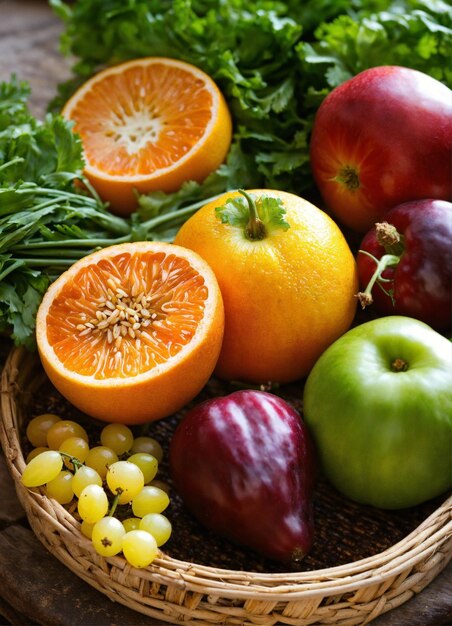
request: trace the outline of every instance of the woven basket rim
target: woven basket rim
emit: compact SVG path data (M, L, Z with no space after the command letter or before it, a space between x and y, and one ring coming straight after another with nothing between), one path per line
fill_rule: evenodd
M120 556L105 558L105 562L122 570L132 571L144 580L170 585L213 596L273 601L312 598L323 596L332 596L349 592L398 576L424 558L426 553L434 553L437 545L449 542L448 555L452 557L452 494L416 528L401 540L380 553L352 562L332 567L306 571L269 573L258 573L253 571L224 569L177 559L163 552L149 567L137 570L133 568ZM24 355L24 348L12 348L1 375L1 405L0 440L20 498L25 498L38 514L49 517L49 529L53 533L52 524L57 524L59 529L79 528L80 524L62 505L47 497L42 489L28 490L21 484L20 477L25 464L17 431L10 419L12 401L17 391L18 364ZM92 548L90 540L79 533L77 540L86 542L97 559L101 558ZM47 513L41 506L42 498L51 506L55 517ZM32 369L34 365L30 359L27 365Z
M360 589L377 580L381 582L399 575L409 567L422 560L426 551L433 549L437 541L445 536L452 538L452 520L432 533L428 532L429 524L437 522L452 511L452 495L447 500L406 537L386 550L370 557L339 566L301 572L260 573L244 570L233 570L214 567L177 559L165 554L157 559L147 568L135 570L141 578L166 584L182 584L187 589L213 595L221 593L224 597L276 600L311 598L327 595L335 595ZM54 509L61 515L70 517L69 523L79 529L80 523L57 502L51 501ZM121 569L134 570L120 556L106 557L105 561ZM423 526L426 537L419 542L418 532ZM81 535L79 539L91 547L89 539ZM396 559L390 555L395 548L400 548ZM49 499L42 491L37 489L39 497ZM40 507L38 499L34 505ZM27 490L31 497L32 491ZM405 544L409 538L409 545Z

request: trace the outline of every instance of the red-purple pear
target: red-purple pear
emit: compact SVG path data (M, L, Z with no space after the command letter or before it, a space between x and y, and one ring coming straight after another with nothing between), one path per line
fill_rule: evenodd
M303 558L311 547L314 533L312 496L315 471L314 453L308 432L298 412L284 400L273 394L261 391L245 390L203 402L188 412L177 428L170 445L170 466L175 487L187 507L200 522L213 531L237 544L248 547L269 558L286 562L297 561Z

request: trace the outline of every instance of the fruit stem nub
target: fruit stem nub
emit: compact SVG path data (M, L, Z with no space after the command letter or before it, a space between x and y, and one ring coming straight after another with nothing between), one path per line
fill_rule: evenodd
M403 359L399 358L395 358L391 363L391 370L394 372L403 372L408 370L408 363Z
M246 199L248 203L249 211L249 220L246 226L245 230L245 234L248 239L255 240L261 240L265 238L267 234L266 229L264 224L260 218L258 213L256 204L254 200L246 191L239 189L239 193L243 195Z
M375 223L376 240L380 246L384 247L386 253L396 256L401 256L405 248L403 236L398 232L395 226L387 222Z
M350 165L346 165L342 167L338 174L334 179L337 182L346 186L348 190L353 191L360 187L360 182L359 175L356 169Z

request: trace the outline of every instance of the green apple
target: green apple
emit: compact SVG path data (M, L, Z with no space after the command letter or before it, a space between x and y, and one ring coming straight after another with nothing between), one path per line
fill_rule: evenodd
M402 316L387 316L364 323L347 332L324 352L313 367L306 382L303 401L305 420L314 438L325 475L340 492L357 502L387 509L397 509L417 505L447 491L452 485L452 343L423 322Z

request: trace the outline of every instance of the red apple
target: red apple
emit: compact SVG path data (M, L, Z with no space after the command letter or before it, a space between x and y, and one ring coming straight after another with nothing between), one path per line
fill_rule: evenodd
M334 89L322 103L315 117L310 147L311 165L314 179L329 210L340 222L358 232L365 232L391 208L405 201L428 198L450 200L452 196L452 91L442 83L419 71L398 66L382 66L366 70Z
M315 470L312 446L305 426L296 410L281 398L266 392L245 390L209 400L193 408L184 418L177 428L171 442L169 456L171 471L176 489L188 508L206 527L236 543L246 546L272 559L283 561L298 561L309 551L313 538L313 509L312 494Z
M378 312L387 315L397 314L416 318L428 324L438 331L445 331L452 323L452 203L429 199L404 203L385 213L384 222L378 223L366 234L361 243L357 259L360 286L364 291L357 295L364 307L373 303Z

